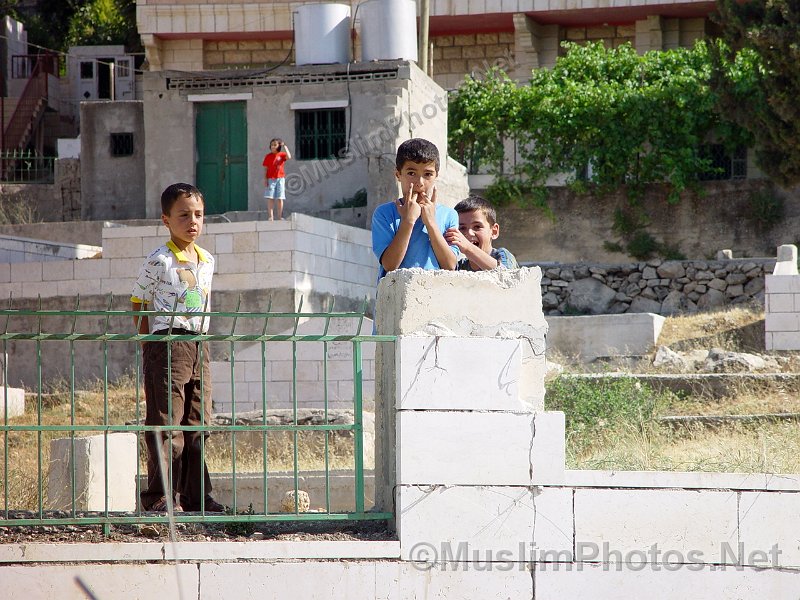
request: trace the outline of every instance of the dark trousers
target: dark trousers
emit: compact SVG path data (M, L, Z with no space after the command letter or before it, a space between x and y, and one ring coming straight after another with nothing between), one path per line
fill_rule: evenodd
M146 404L146 425L209 425L211 418L211 382L208 347L206 343L187 341L145 342L143 350L143 375ZM212 488L208 470L201 452L202 431L161 431L161 450L164 463L158 464L158 435L154 432L146 432L148 484L141 494L141 506L146 510L167 494L162 483L169 480L167 461L171 461L172 492L181 494L181 503L190 506L202 505L201 482L204 482L204 494L208 495ZM168 355L168 345L172 349Z

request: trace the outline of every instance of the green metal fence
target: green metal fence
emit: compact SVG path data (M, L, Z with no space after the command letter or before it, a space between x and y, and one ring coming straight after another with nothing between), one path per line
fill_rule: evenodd
M7 183L38 183L42 184L53 183L54 179L54 165L55 157L49 156L42 156L31 150L21 150L15 149L0 152L0 180Z
M175 512L174 522L247 522L321 520L386 520L393 515L371 510L365 498L363 403L363 346L395 342L395 336L360 335L364 312L334 312L332 304L327 312L311 313L293 312L222 312L192 313L210 319L216 325L210 334L153 336L132 333L134 316L153 315L152 311L111 310L114 300L110 297L107 310L80 310L80 299L73 310L44 310L40 306L35 310L8 308L0 310L0 349L8 359L3 362L1 445L2 488L0 492L0 526L62 525L129 524L168 521L170 515L143 511L138 500L144 481L145 449L143 442L145 432L206 431L209 437L201 436L201 455L207 460L216 456L232 486L230 509L224 513ZM154 427L144 425L144 405L141 381L141 343L156 340L169 343L180 340L208 342L213 350L227 349L232 376L236 369L236 350L244 344L260 344L261 366L261 419L240 425L234 401L228 423ZM119 432L136 434L137 444L135 509L111 510L108 493L119 474L109 471L109 436ZM297 415L304 405L297 392L297 350L308 343L322 346L322 423L301 425ZM345 343L352 348L352 423L333 423L329 417L328 376L328 347L335 343ZM293 366L290 423L269 424L267 362L275 343L291 343ZM105 497L102 508L82 509L75 456L76 441L89 436L103 436L103 488ZM69 498L68 507L53 508L48 501L47 483L49 444L54 439L69 440ZM35 381L27 382L26 415L10 417L10 377L18 360L35 360ZM324 498L313 499L315 512L303 512L299 501L302 477L312 470L324 481ZM289 489L294 491L294 507L285 512L269 509L270 479L290 480ZM331 479L341 472L352 479L352 504L346 509L331 509ZM120 356L120 346L128 353L132 372L122 383L110 376L109 355ZM262 509L253 509L253 496L245 497L239 491L244 479L257 488ZM337 319L353 323L354 333L346 335L329 333L329 325ZM334 437L352 439L352 456L346 447L343 458L333 456ZM304 445L311 435L315 437L313 469L303 464ZM277 443L290 467L273 466L271 453ZM320 332L312 335L298 334L300 323L318 322ZM89 371L96 364L96 383L81 382L76 373ZM55 375L47 369L58 361L67 366ZM230 376L231 397L236 399L236 377ZM243 438L248 439L246 464L243 468ZM341 471L330 468L335 457Z

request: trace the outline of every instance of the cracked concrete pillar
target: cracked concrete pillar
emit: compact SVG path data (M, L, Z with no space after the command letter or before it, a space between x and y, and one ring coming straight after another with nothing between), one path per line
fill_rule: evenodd
M376 437L382 443L376 450L376 502L378 509L389 510L394 506L403 559L417 561L420 544L467 543L474 549L509 548L515 561L524 561L521 545L534 544L537 484L560 485L564 480L564 414L543 411L546 325L541 308L540 269L525 269L476 273L444 271L401 270L390 273L380 282L376 315L378 333L399 335L396 345L382 344L377 356Z

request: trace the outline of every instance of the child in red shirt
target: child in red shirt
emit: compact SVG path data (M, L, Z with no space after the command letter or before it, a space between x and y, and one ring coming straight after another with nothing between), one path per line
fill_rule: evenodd
M292 158L289 150L281 139L275 138L270 141L270 152L266 154L262 163L265 168L265 187L264 198L267 199L267 205L269 216L269 221L273 220L273 210L277 207L277 220L282 219L283 205L285 198L285 179L284 164L287 160Z

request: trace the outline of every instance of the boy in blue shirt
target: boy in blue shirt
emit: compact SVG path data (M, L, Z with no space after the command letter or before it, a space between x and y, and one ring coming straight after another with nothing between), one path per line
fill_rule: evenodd
M434 144L422 138L412 138L399 146L396 157L396 178L400 183L403 197L381 205L373 213L371 230L373 251L380 263L379 281L387 272L400 268L455 269L459 252L456 246L447 244L443 233L449 228L458 227L458 217L455 210L437 203L435 185L440 165L439 152Z

